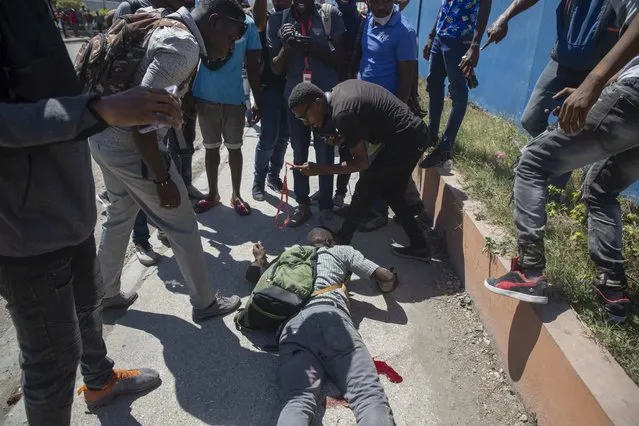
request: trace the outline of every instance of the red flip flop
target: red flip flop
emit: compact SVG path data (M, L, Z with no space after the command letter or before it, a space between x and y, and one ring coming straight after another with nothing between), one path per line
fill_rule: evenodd
M209 200L205 199L197 201L197 202L194 206L194 211L198 214L203 213L217 206L220 202L219 196L216 200Z
M249 204L241 200L237 199L232 204L233 207L239 216L247 216L251 214L251 208Z

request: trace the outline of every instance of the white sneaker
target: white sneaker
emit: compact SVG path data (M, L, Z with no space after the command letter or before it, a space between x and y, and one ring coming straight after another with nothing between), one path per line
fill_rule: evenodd
M340 225L335 215L332 210L326 209L320 212L320 216L319 221L322 226L328 229L335 234L338 230L339 232Z
M139 244L135 246L136 251L136 255L140 263L145 266L150 266L155 265L160 257L160 255L154 251L153 247L147 242L145 243Z
M453 166L453 161L454 160L450 159L443 162L441 168L447 171L448 171L452 170Z

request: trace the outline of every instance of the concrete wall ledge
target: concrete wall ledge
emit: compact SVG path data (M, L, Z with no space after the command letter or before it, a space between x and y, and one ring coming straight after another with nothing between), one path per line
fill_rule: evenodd
M414 175L426 207L426 212L433 218L435 230L442 236L450 262L472 298L485 326L493 336L496 348L508 372L514 386L527 408L536 414L540 425L564 426L587 425L639 426L639 389L608 352L588 337L589 331L581 324L572 308L554 301L547 305L531 305L491 293L484 288L483 281L490 276L498 276L508 271L509 261L492 255L484 250L487 235L493 237L504 232L474 218L478 203L468 199L454 173L436 169L424 170L417 169Z

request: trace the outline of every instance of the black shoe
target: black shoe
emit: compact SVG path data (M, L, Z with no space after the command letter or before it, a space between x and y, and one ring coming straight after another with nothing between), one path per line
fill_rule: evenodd
M614 277L604 272L600 272L597 276L593 284L596 290L597 298L603 309L608 316L609 322L613 324L623 324L627 318L627 308L630 304L630 300L625 291L627 287L627 281L625 275L620 275L620 277Z
M429 250L427 247L417 249L410 246L406 247L392 247L392 253L397 256L425 262L429 262L431 258Z
M429 154L419 165L419 167L424 168L429 168L443 166L449 161L451 160L451 152L442 150L439 148L437 148Z
M519 257L514 257L511 261L511 271L501 277L495 278L489 278L485 280L484 285L491 292L529 303L544 304L548 303L548 299L546 292L548 285L547 278L539 270L539 274L535 273L533 277L527 277L522 271L519 265Z
M266 183L269 188L276 192L281 192L283 188L283 184L282 180L278 177L268 177L267 181Z
M376 230L380 229L388 224L388 217L384 217L378 214L372 213L365 218L358 227L358 231L363 233L372 232Z
M288 227L295 228L300 226L307 222L311 218L312 214L309 206L305 205L299 205L295 210L293 214L290 218L288 225Z
M171 247L170 241L169 240L165 232L161 230L158 230L158 232L157 237L160 242L167 247Z
M254 182L252 189L252 196L254 200L259 202L264 201L265 196L264 191L264 186L263 184L261 185L256 182Z

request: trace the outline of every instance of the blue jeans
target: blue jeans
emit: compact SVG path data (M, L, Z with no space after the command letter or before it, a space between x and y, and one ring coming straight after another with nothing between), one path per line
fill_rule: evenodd
M544 132L525 146L516 170L514 186L515 216L516 233L521 256L520 261L523 267L541 269L545 267L544 247L543 243L547 218L545 209L549 179L589 164L593 164L587 174L583 188L583 197L588 210L588 243L590 256L599 269L612 274L623 272L622 237L621 214L618 195L639 178L639 78L632 78L612 85L604 89L598 101L588 113L584 130L574 135L568 135L558 129Z
M277 84L272 84L262 88L261 95L262 103L266 107L262 109L261 128L260 137L255 152L255 169L254 176L255 182L263 186L267 175L271 178L278 178L283 165L289 136L287 113L287 106L283 94L284 86Z
M150 235L148 225L147 215L141 210L139 210L137 215L135 221L133 229L132 240L135 245L147 243L150 239Z
M107 351L102 335L102 317L101 302L104 291L96 256L95 240L92 234L83 244L53 253L32 258L20 258L0 265L0 293L5 299L15 327L20 351L20 361L22 372L22 385L27 416L29 425L66 426L70 423L77 366L80 362L85 385L93 389L100 389L107 385L112 376L113 361L107 357Z
M302 164L308 161L308 157L311 138L311 128L306 126L299 120L294 115L291 110L287 108L288 121L292 147L294 152L294 164ZM303 175L298 171L293 171L294 183L294 191L298 204L303 205L310 205L310 194L309 177ZM320 196L319 205L321 210L333 209L332 193L333 189L333 175L323 175L319 177L319 184ZM318 164L334 164L334 148L326 144L322 138L314 137L314 146L316 154L316 159Z
M429 93L429 127L431 134L431 140L438 140L441 117L443 112L445 95L445 81L448 77L450 96L452 100L452 110L439 147L443 150L452 151L458 132L466 112L468 101L468 88L465 77L459 67L462 56L467 52L471 42L470 38L459 39L443 38L437 36L433 43L430 58L430 70L427 80L427 89Z
M565 99L556 100L552 97L566 87L571 87L576 88L583 82L588 73L584 71L577 71L563 67L551 58L539 78L534 88L530 98L521 117L521 125L528 132L530 136L534 138L541 134L548 128L550 112L562 104ZM563 175L551 178L550 184L558 188L563 189L569 181L572 171Z

